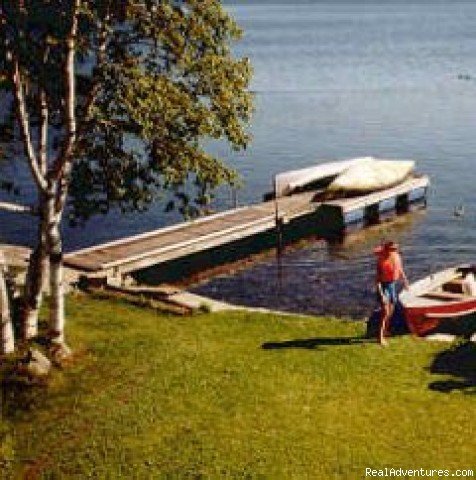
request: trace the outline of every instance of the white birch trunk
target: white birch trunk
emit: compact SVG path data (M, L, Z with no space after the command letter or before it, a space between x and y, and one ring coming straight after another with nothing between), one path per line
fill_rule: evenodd
M51 339L53 343L65 344L64 328L65 322L64 299L63 268L61 254L51 253L50 256L50 288L51 292L50 297L50 329Z
M0 321L1 337L0 354L8 354L13 352L15 347L14 342L14 335L12 322L9 305L9 301L7 287L5 278L4 261L3 255L0 251Z
M65 344L64 331L65 320L64 301L63 266L62 257L62 246L60 230L60 217L55 209L55 199L54 195L50 195L47 202L48 213L47 232L47 244L49 256L49 273L50 289L49 316L50 338L53 343Z
M40 222L38 228L38 242L36 247L30 258L26 280L25 291L25 295L22 314L23 336L26 340L33 338L38 335L38 321L39 313L42 303L48 266L47 249L47 221L48 213L46 209L47 204L43 194L39 194L39 200Z
M38 245L31 257L27 275L25 291L25 300L23 306L22 318L23 332L23 337L27 340L38 336L38 321L39 313L42 303L45 283L47 264L47 258L45 250L45 245Z
M37 270L36 264L34 268L32 263L36 263L36 260L30 258L30 263L26 288L26 296L22 314L23 338L27 340L34 338L38 335L38 322L39 312L42 301L42 292L34 291L34 286L29 284L35 275L31 270ZM36 284L36 279L34 279L34 280ZM35 255L36 252L32 254Z

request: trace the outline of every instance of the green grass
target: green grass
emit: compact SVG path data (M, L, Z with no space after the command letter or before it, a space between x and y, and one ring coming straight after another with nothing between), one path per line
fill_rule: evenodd
M95 300L82 296L68 299L68 340L79 355L72 367L55 373L49 387L33 394L20 392L15 400L22 408L13 409L6 403L0 425L0 461L4 478L93 479L216 478L324 479L341 478L364 478L365 468L475 468L476 434L476 395L471 379L476 367L476 349L464 345L451 348L446 344L433 344L409 337L392 338L388 349L361 340L364 324L330 319L313 319L238 312L179 317L162 315L118 301Z

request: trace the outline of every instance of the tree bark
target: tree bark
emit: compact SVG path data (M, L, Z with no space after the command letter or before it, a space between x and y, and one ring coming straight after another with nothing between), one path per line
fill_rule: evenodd
M38 228L38 242L36 247L30 258L26 280L25 291L22 315L23 337L27 340L35 337L38 333L38 321L39 311L41 307L45 285L48 263L47 255L46 234L47 225L45 215L45 202L40 200L40 222Z
M34 338L38 335L38 321L39 311L41 307L43 294L43 290L46 262L45 264L46 257L42 251L41 245L36 247L30 258L27 275L25 290L25 298L23 304L23 308L21 321L22 321L23 338L26 340Z
M13 352L15 347L14 342L14 335L9 303L9 299L5 277L5 272L3 255L0 251L0 319L1 337L0 354L8 354Z
M14 56L13 65L13 76L14 92L16 104L17 117L19 121L21 135L25 152L32 175L37 185L39 191L45 191L47 186L47 182L39 167L38 160L35 154L34 148L31 136L30 126L24 90L18 61Z
M50 339L54 343L65 344L64 329L65 320L64 303L64 296L63 269L62 254L63 256L60 228L60 220L61 216L56 212L55 203L55 197L52 193L48 198L47 202L48 220L46 231L47 249L49 256L49 271L50 291L49 314Z

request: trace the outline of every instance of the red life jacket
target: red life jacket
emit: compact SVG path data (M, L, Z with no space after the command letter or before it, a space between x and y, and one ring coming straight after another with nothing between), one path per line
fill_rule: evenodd
M377 264L377 276L379 282L392 282L397 279L398 271L397 267L394 260L391 256L379 256Z

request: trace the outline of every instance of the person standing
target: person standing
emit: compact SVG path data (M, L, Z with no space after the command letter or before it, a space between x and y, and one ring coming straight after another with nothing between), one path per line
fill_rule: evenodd
M378 247L373 251L377 254L377 264L376 285L380 307L379 344L384 345L388 344L385 338L388 331L389 323L395 309L395 306L398 300L397 283L401 280L405 288L408 288L408 280L403 268L403 263L399 251L398 246L394 241L389 241Z

